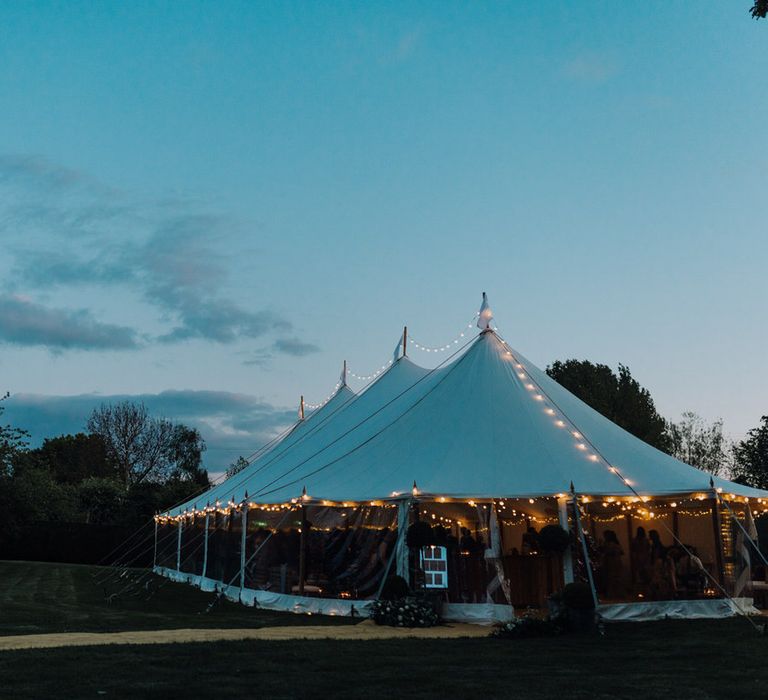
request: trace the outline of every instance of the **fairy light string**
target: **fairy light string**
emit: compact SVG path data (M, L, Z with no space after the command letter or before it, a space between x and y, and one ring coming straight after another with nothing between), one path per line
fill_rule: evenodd
M349 369L347 369L347 374L354 379L367 382L377 378L385 372L395 361L391 359L379 367L371 373L367 375L360 375Z
M452 349L462 341L462 339L469 335L472 329L475 325L480 312L474 314L472 319L456 337L444 345L440 346L431 346L420 343L415 340L410 335L408 338L408 345L425 352L432 353L445 352Z

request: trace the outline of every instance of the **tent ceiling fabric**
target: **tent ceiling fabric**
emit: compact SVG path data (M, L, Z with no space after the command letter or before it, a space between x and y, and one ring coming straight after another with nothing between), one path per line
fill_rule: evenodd
M410 494L414 480L422 493L461 498L547 496L568 492L572 481L579 494L631 496L632 492L608 466L615 465L640 494L657 495L711 491L709 474L683 463L639 440L586 405L522 356L511 349L492 331L486 331L455 361L434 371L419 367L405 357L397 361L363 393L356 395L344 386L330 401L297 426L280 442L238 474L193 501L199 506L217 501L242 501L246 491L253 502L280 503L298 497L305 485L311 498L338 501L364 501ZM768 493L715 477L715 486L740 496L765 497ZM171 512L175 515L193 506L192 500Z

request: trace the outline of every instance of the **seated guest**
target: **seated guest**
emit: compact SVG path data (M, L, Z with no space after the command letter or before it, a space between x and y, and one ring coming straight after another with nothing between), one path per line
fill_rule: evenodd
M684 548L676 548L677 553L675 567L675 572L678 591L681 595L692 596L702 595L704 589L706 580L706 572L701 560L697 555L695 548L690 545L685 545Z

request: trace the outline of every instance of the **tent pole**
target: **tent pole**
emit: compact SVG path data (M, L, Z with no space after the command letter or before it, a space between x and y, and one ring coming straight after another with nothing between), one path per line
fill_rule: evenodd
M407 326L404 326L402 344L402 355L403 357L407 356Z
M247 535L247 525L248 507L247 500L244 500L242 504L241 525L241 540L240 563L240 590L243 591L245 580L245 567Z
M379 586L376 595L376 600L380 599L391 569L393 560L397 560L396 570L398 575L400 575L401 567L401 550L403 546L405 538L405 531L404 522L407 526L407 517L408 513L407 502L398 502L398 535L392 553L389 558ZM406 503L406 508L403 509L403 503ZM405 568L407 572L407 562ZM405 516L402 515L404 510Z
M570 544L563 554L563 574L564 584L572 583L574 579L573 568L573 558ZM558 513L560 526L567 532L570 532L567 509L568 501L566 497L562 497L558 499Z
M598 599L593 576L591 566L586 539L582 528L577 497L573 484L571 482L571 491L574 509L575 523L577 528L577 532L581 541L587 575L595 606L596 609L598 605Z
M207 574L208 554L208 547L209 525L209 513L207 509L206 510L204 529L204 541L203 560L201 576L203 578L205 578Z
M154 522L154 537L153 560L153 570L157 565L157 555L158 533L158 528L157 513Z
M720 516L719 509L718 493L713 489L714 497L712 501L712 521L717 569L717 580L722 588L724 585L724 570L723 547Z
M403 578L410 587L409 558L409 552L406 542L406 538L412 501L411 499L398 501L398 537L395 550L397 559L396 571L397 575Z
M415 588L417 582L424 578L419 575L420 565L420 560L421 552L418 547L414 548L409 548L409 561L407 582L410 588ZM413 516L412 521L414 525L420 522L420 500L412 499L411 503L413 504L412 511ZM413 493L418 493L416 486L416 482L414 481Z
M306 506L302 504L301 509L300 551L299 554L299 595L303 597L304 593L306 571L306 557L307 529L308 523L306 515Z
M183 519L181 516L179 519L177 538L177 546L176 569L177 571L181 571L180 565L181 563L181 545L182 535Z

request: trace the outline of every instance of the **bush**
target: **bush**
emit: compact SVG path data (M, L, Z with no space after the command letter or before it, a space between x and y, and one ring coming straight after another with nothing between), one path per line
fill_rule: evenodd
M403 577L396 575L388 577L383 587L381 597L384 600L392 601L404 598L408 595L409 589L408 584Z
M538 536L539 548L542 552L549 553L562 553L567 549L571 542L571 538L568 532L560 526L552 524L541 529Z
M595 606L594 600L590 586L582 582L573 582L566 585L562 592L562 604L567 608L574 610L593 610Z
M394 601L381 600L374 601L371 607L370 617L376 624L410 628L421 627L432 627L439 623L439 615L428 601L411 598L402 598Z

